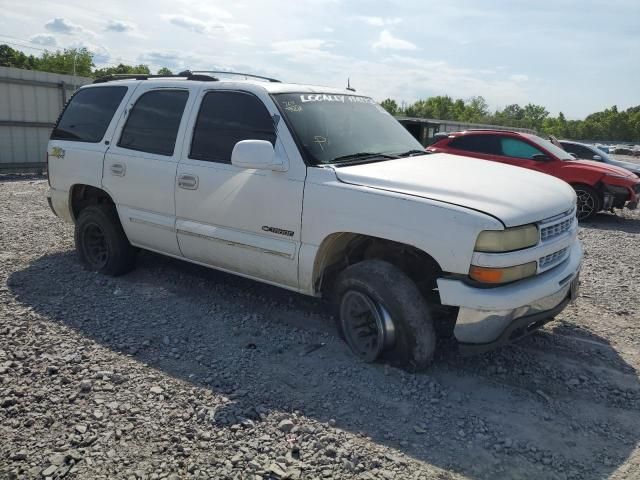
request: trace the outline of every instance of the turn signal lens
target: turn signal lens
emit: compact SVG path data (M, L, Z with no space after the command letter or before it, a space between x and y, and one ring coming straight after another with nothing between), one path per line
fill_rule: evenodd
M537 262L531 262L529 263L510 267L496 268L483 267L472 265L469 272L469 277L478 282L493 284L508 283L535 275L537 270Z
M531 224L523 226L505 229L506 230L492 230L482 231L478 236L475 247L475 251L492 253L501 252L508 252L527 248L537 244L539 237L538 230L536 225Z

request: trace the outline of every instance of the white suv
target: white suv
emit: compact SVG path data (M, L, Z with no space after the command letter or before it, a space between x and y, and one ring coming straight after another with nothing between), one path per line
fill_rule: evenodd
M47 197L56 215L75 224L75 241L79 258L89 269L116 276L132 269L138 247L315 296L324 296L335 302L339 329L353 352L367 361L382 359L413 369L425 368L433 358L437 335L455 335L463 350L470 352L487 349L522 336L552 319L576 294L583 249L576 237L575 195L570 185L550 176L502 164L446 154L426 154L423 148L397 121L371 99L346 90L283 83L270 79L222 79L203 73L184 72L176 77L107 78L78 90L62 113L48 144L50 190Z

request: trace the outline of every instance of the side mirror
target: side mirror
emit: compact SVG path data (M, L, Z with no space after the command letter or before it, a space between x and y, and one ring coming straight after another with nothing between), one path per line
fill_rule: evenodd
M601 156L596 154L591 158L595 161L602 161L602 157Z
M569 155L575 159L578 159L578 156L574 153L570 153L569 151Z
M278 171L282 171L286 170L284 163L276 157L274 147L269 141L261 140L243 140L235 144L232 152L231 159L232 165L242 168Z
M551 160L551 158L544 154L535 154L530 158L536 161L547 161Z

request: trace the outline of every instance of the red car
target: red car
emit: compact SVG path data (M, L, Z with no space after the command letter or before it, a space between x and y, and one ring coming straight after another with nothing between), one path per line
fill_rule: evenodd
M495 130L470 130L452 133L437 141L426 149L430 152L443 152L499 162L527 168L552 175L568 182L575 190L578 198L577 213L578 220L588 219L599 211L626 207L636 209L640 195L640 179L624 168L587 160L577 160L567 152L548 141L537 136L525 133Z

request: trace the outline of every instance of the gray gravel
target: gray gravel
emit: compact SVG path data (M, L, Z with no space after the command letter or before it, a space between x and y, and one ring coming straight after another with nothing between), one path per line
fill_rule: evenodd
M72 227L53 217L45 202L46 181L38 177L0 178L0 478L66 478L367 479L640 479L640 386L637 370L640 365L640 214L625 212L619 216L600 214L579 232L586 248L581 298L542 331L516 344L480 357L461 358L446 344L436 363L426 374L412 375L386 366L360 364L339 340L325 306L320 301L150 253L140 255L138 269L121 278L108 278L83 271L73 252Z

